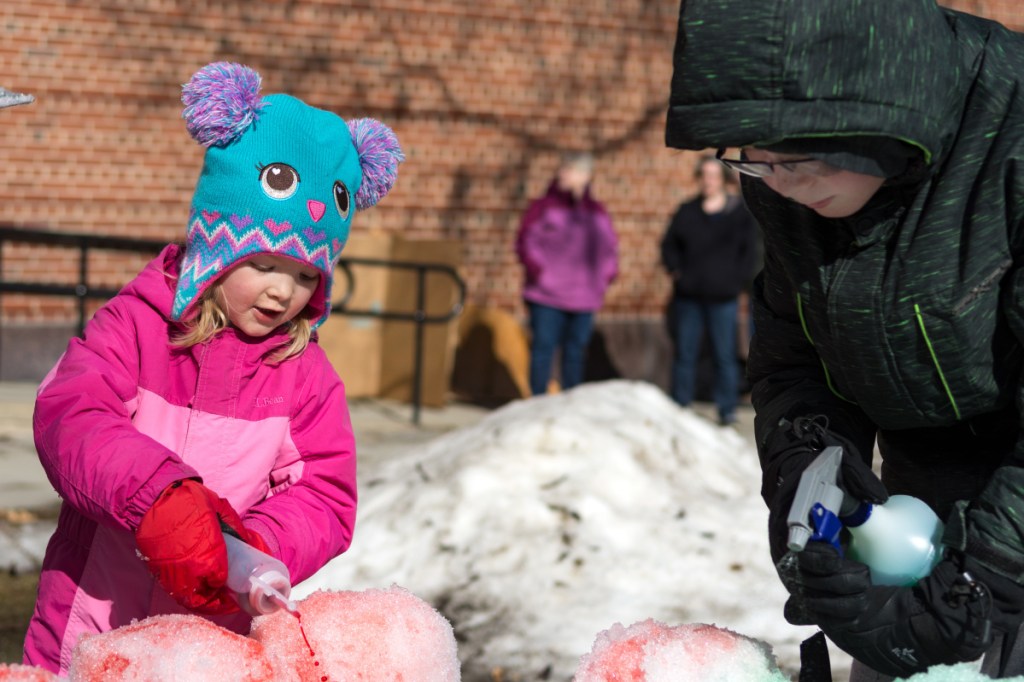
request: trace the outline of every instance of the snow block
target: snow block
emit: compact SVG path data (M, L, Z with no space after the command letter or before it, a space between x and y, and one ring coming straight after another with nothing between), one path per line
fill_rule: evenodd
M158 615L104 633L82 636L73 651L68 676L69 682L108 682L144 680L151 682L168 682L181 680L219 682L230 680L241 682L270 682L278 679L258 642L225 629L199 616L191 615Z
M62 679L56 675L44 669L36 667L17 664L0 664L0 682L57 682Z
M371 589L364 591L317 591L298 603L299 618L282 611L255 619L251 637L262 645L269 660L280 671L294 671L294 677L281 676L280 680L317 682L347 680L372 680L382 682L459 682L461 675L453 629L448 621L429 604L403 588L394 585L388 589Z
M702 624L688 624L672 627L651 618L627 627L617 624L598 634L592 652L582 657L573 682L677 682L681 680L700 680L704 682L788 682L788 678L778 669L770 647L765 643L712 625Z

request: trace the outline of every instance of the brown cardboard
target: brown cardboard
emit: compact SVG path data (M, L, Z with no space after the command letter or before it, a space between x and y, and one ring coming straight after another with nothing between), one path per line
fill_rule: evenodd
M462 399L477 404L498 405L530 396L528 373L530 352L527 333L523 325L511 314L496 308L467 305L458 322L458 341L451 381L453 392Z
M349 397L382 397L412 402L415 361L416 325L413 321L387 320L366 316L349 316L335 313L321 328L320 343L344 382ZM348 309L412 314L416 308L416 275L414 270L384 266L351 264L354 286L345 305ZM461 261L461 243L454 240L410 240L391 235L365 233L350 237L342 258L366 258L384 261L442 264L457 268ZM458 316L448 322L423 325L421 405L440 406L447 402ZM430 272L424 277L427 315L440 316L447 314L458 301L458 290L450 276ZM335 276L334 301L339 302L348 292L348 282L340 269Z

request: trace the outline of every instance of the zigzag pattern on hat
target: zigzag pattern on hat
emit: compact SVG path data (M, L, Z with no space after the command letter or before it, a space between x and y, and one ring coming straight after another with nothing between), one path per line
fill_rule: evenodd
M182 315L191 302L196 301L210 283L232 265L250 255L269 253L288 256L309 264L324 273L332 272L335 258L345 244L336 238L328 240L326 232L311 226L299 230L287 222L278 223L268 218L261 225L250 216L232 215L224 219L219 212L197 211L193 209L187 234L188 249L181 267L173 311L175 317Z

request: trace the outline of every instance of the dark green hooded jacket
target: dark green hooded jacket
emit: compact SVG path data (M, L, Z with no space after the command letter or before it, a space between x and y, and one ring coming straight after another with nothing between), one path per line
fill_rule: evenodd
M990 21L940 8L931 0L684 0L681 10L666 136L668 146L686 149L769 145L801 137L876 136L900 140L921 159L915 173L882 188L863 210L846 219L828 219L771 191L761 180L744 178L744 197L765 233L765 267L756 289L755 337L748 364L763 468L773 470L772 437L782 417L827 414L832 428L869 454L876 434L888 491L915 494L949 517L946 540L1006 575L1024 582L1024 441L1021 436L1024 317L1024 171L1024 37Z

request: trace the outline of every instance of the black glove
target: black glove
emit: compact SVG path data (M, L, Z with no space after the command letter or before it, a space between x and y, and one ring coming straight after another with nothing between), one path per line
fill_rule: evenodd
M950 664L978 659L990 646L993 640L991 595L988 587L965 569L963 556L953 555L941 561L930 574L911 587L872 586L867 565L840 557L835 548L824 542L810 542L804 551L787 557L779 569L791 597L785 607L785 618L794 625L816 624L839 648L878 672L903 678L937 664Z
M865 460L849 441L828 430L826 417L799 417L791 423L784 421L774 433L770 441L762 447L762 461L765 462L761 495L769 506L769 541L773 561L777 564L787 551L788 528L787 519L802 474L825 447L840 446L843 452L838 485L853 498L875 504L884 503L888 498L888 492L869 466L870 458Z
M1019 573L1019 568L1006 559L997 560L984 544L972 542L968 542L968 549L972 554L961 553L964 569L987 587L992 599L991 621L998 633L1013 636L1024 622L1024 585L1000 572L996 572L991 566L996 565Z

